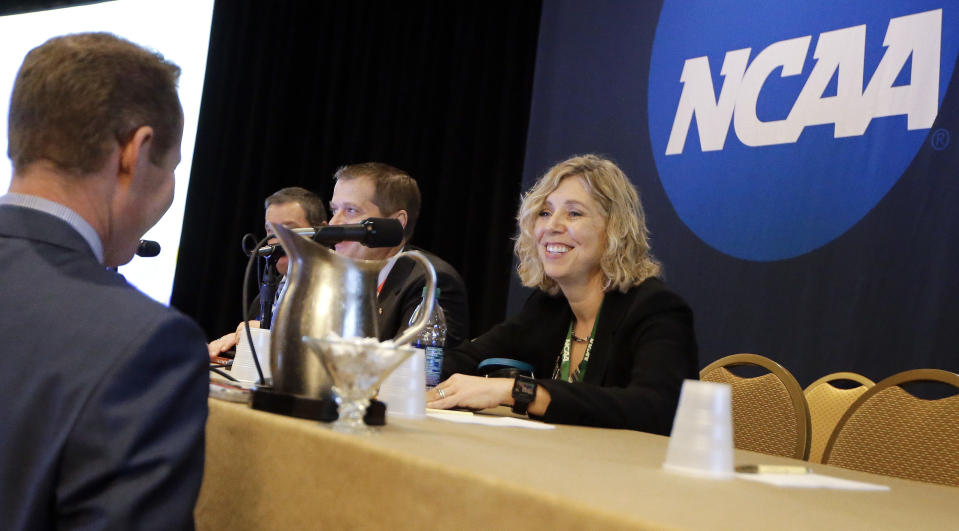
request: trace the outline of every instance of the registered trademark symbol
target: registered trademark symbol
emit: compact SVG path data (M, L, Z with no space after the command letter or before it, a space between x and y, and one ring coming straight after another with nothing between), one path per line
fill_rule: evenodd
M938 150L942 150L949 146L950 140L950 132L944 128L940 128L933 132L930 139L930 144L933 149Z

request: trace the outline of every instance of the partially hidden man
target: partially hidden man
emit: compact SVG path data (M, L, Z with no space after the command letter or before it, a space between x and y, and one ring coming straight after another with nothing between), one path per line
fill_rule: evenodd
M54 38L29 52L20 68L10 100L9 153L14 171L8 194L0 198L0 330L3 343L0 385L6 392L0 415L0 530L87 529L192 529L192 513L202 478L208 389L207 358L203 333L190 319L144 296L109 268L130 262L141 236L165 214L173 199L175 166L179 163L183 116L176 89L180 69L159 55L109 34L89 33Z
M265 199L265 228L268 235L272 234L269 224L278 224L290 229L319 227L327 224L326 210L320 197L307 189L293 186L280 189ZM238 344L245 329L242 321L234 331L208 343L208 351L211 359L233 348ZM259 314L260 297L258 293L249 304L250 313L247 317L250 321L252 327L260 327L257 318ZM289 263L289 257L284 254L277 261L275 266L278 272L285 277ZM268 243L273 244L277 243L276 238L271 238ZM283 290L279 286L276 291L277 295Z
M453 266L431 253L409 244L419 217L421 202L421 195L417 182L407 173L393 166L378 162L367 162L340 167L334 175L335 184L330 206L330 225L358 223L368 217L387 217L397 219L404 227L403 241L393 248L368 248L357 242L342 242L335 245L336 252L355 259L378 260L393 259L380 273L377 303L380 340L392 339L406 328L416 307L422 299L422 292L426 282L426 270L408 257L393 258L405 250L416 250L424 253L434 267L436 274L436 286L441 289L438 302L444 310L448 330L446 344L452 348L468 338L469 312L466 286Z

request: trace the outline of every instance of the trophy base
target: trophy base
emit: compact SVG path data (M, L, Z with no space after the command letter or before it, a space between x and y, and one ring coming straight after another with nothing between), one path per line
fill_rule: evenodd
M280 392L267 388L257 387L253 392L252 408L259 410L282 415L311 420L326 422L332 422L338 419L337 403L331 398L318 399ZM386 424L386 404L374 399L371 400L364 417L364 423L370 426L381 426Z

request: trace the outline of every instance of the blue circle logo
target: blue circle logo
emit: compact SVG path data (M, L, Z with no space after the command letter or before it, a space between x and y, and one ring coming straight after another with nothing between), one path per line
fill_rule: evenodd
M757 261L781 260L804 254L835 239L864 217L895 184L930 134L959 53L959 8L945 1L809 1L794 5L773 2L725 1L719 6L710 0L665 0L658 23L651 61L648 92L649 127L656 165L665 190L681 219L706 243L730 256Z

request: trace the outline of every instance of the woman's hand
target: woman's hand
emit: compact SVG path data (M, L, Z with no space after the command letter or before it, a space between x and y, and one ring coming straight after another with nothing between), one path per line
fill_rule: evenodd
M496 407L502 405L513 405L512 390L514 380L510 378L488 378L454 374L448 379L442 382L427 393L427 407L438 409L448 409L454 407L462 407L472 409L484 409Z

